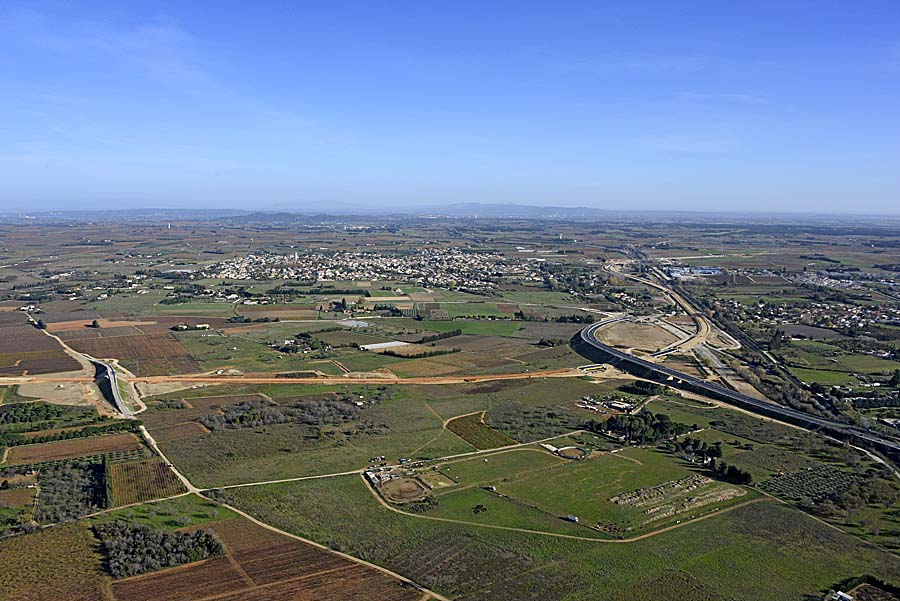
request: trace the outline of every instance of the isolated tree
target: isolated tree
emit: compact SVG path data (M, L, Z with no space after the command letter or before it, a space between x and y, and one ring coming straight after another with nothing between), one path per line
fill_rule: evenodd
M894 370L894 372L889 381L889 385L896 388L900 386L900 369Z
M98 320L97 319L93 319L95 320L92 320L91 325L92 328L100 328L100 324Z

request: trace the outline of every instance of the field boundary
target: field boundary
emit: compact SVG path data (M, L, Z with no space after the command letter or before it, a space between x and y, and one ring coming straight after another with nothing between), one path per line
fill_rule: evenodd
M253 516L233 506L206 497L202 495L197 495L234 512L257 525L275 533L294 539L351 561L368 567L406 583L440 601L452 601L447 598L416 583L408 578L376 564L367 561L330 548L321 544L275 527L259 520Z
M630 538L620 539L606 539L552 532L481 523L405 512L394 507L382 499L362 477L362 482L371 495L384 507L393 512L409 517L434 521L523 533L590 542L612 544L629 544L652 537L729 512L742 507L761 502L780 502L779 500L766 496L759 497L688 520Z

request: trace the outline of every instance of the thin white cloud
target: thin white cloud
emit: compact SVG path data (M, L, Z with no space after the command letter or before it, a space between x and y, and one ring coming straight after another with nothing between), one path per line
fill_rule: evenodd
M181 86L192 86L209 87L216 81L207 70L201 67L195 57L194 38L187 32L175 24L154 24L140 26L121 32L117 32L99 28L94 25L82 28L80 32L73 34L44 33L34 36L31 41L37 46L46 50L69 52L93 52L101 54L109 61L124 64L135 69L141 74L159 82Z
M676 95L674 100L678 102L702 104L721 104L752 105L758 106L770 104L767 98L755 95L742 93L711 93L689 92L683 92Z
M637 139L637 145L645 149L675 153L704 155L723 154L738 148L738 144L735 139L724 137L684 134L667 134L669 135L649 136Z
M123 26L95 20L65 21L32 9L15 8L0 13L0 33L5 43L20 51L56 53L61 61L75 61L87 58L98 59L112 67L124 67L136 75L162 83L188 89L193 88L203 89L217 86L216 81L209 69L202 65L199 41L177 23L160 20L156 22Z
M708 65L709 61L702 56L684 55L621 54L623 55L610 55L594 58L577 60L564 62L562 66L565 70L598 74L622 73L643 74L657 74L700 70Z

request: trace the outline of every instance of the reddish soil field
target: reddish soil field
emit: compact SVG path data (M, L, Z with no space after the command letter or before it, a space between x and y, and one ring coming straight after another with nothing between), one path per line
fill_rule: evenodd
M92 455L96 455L119 451L127 451L139 449L141 445L137 437L130 433L121 433L108 435L30 445L17 446L9 448L8 464L24 464L55 460L68 459Z
M20 325L9 325L0 327L0 353L24 353L60 349L59 343L34 326L24 324Z
M47 374L61 372L77 371L81 367L79 363L67 355L60 353L42 358L23 361L19 366L23 375ZM4 369L4 375L18 375L19 371L15 369L11 372Z
M218 598L217 601L399 601L415 601L423 598L423 594L412 587L403 587L389 577L376 572L381 578L372 578L374 570L361 565L343 568L333 572L314 574L234 593Z
M121 336L128 336L143 335L142 331L135 327L126 326L120 327L110 327L97 329L91 328L86 328L57 331L53 333L66 342L75 340Z
M247 588L247 583L225 555L212 559L120 580L113 583L112 590L117 601L191 600L205 598Z
M159 442L165 442L193 437L202 435L209 432L197 422L190 421L169 426L153 428L153 436Z
M212 599L232 601L415 601L424 597L421 592L381 572L305 543L275 533L244 519L238 518L211 525L213 530L226 547L227 555L206 561L121 580L113 584L113 591L117 601L155 601L162 599L177 601L208 601Z
M68 321L86 321L88 323L94 319L99 319L100 315L93 311L69 311L59 307L53 307L53 303L41 305L45 312L41 317L49 324Z
M143 359L184 355L188 354L186 349L169 333L151 335L119 336L105 337L101 340L95 339L79 339L72 341L71 346L82 352L98 357L107 357L125 360Z
M71 371L80 369L78 362L68 356L58 342L41 331L30 325L9 325L0 327L0 375L14 375L51 373L63 371Z
M15 489L0 490L0 508L20 508L31 504L33 500L33 495L36 489L20 488L13 488Z
M138 376L197 372L201 370L200 364L190 356L186 348L169 332L133 336L108 336L100 338L88 338L73 340L68 343L78 351L100 358L113 358L120 359L135 371Z
M82 320L78 320L54 322L48 325L48 331L55 333L63 331L84 331L87 329L97 330L91 327L93 320ZM155 325L156 321L129 321L105 319L99 319L98 322L101 331L111 328L116 328L132 326Z
M189 355L183 355L164 358L157 358L125 361L125 364L129 367L131 371L137 375L153 375L184 374L199 373L203 371L202 365Z

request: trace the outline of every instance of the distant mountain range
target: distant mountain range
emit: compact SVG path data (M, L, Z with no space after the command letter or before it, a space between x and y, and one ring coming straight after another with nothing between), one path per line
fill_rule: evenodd
M830 215L773 213L661 211L633 211L584 207L542 206L470 202L439 206L410 207L406 206L378 207L337 203L329 203L327 211L318 206L315 210L299 207L295 210L183 209L160 208L104 210L45 211L25 213L0 212L0 223L24 223L40 221L75 222L130 221L138 222L187 221L218 221L239 224L280 224L346 221L372 221L373 216L390 221L409 217L430 218L508 219L612 222L623 223L669 222L674 223L716 223L725 225L758 224L794 224L842 226L865 225L877 225L891 228L900 227L900 216L853 215Z

